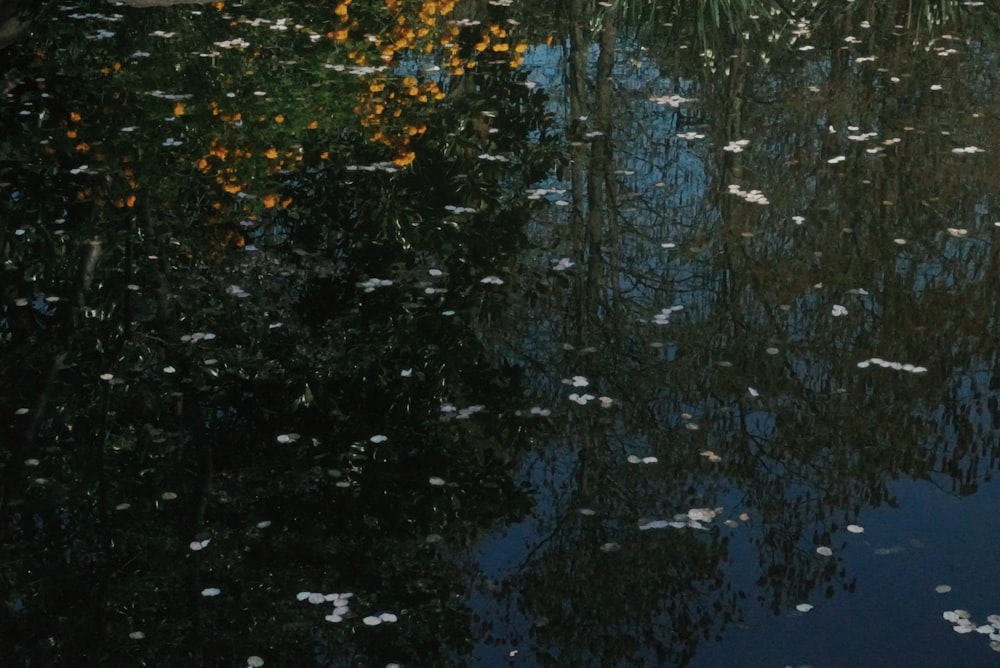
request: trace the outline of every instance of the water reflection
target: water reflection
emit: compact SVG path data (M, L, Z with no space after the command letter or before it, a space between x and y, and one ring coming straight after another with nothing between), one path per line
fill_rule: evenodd
M790 660L768 636L772 625L797 619L825 646L850 626L811 621L864 595L869 558L918 551L912 540L886 540L889 507L912 513L937 508L925 480L957 500L982 498L997 463L994 267L993 34L983 26L947 26L964 40L864 2L855 12L789 22L770 42L765 29L705 31L699 43L685 37L705 22L667 13L668 27L630 6L622 14L573 0L558 18L488 3L395 7L406 20L366 41L388 60L417 43L405 27L440 14L440 51L399 57L396 73L365 65L347 27L325 26L308 5L276 6L264 17L226 6L115 15L64 12L33 44L16 55L23 77L3 106L4 378L3 543L8 625L18 631L17 665L167 659L204 665L245 659L325 665L696 665L748 629L761 633L753 651L766 663ZM940 654L982 661L990 641L971 643L941 624L937 603L921 599L905 639L925 629ZM930 556L902 566L900 588L938 566ZM981 574L991 563L980 542L958 557ZM395 88L418 100L389 120ZM974 619L997 611L987 583ZM865 664L830 649L834 662ZM142 32L114 31L125 20Z
M634 125L635 97L651 80L629 74L644 57L622 44L575 42L571 32L564 105L570 135L583 117L594 130L572 149L576 172L566 181L545 184L572 193L572 211L549 210L539 237L582 262L549 301L514 320L531 325L512 340L509 350L533 367L586 376L617 402L614 417L570 408L571 424L542 459L575 472L542 488L560 490L519 567L502 571L522 591L524 613L533 626L531 641L512 633L510 646L533 648L527 664L596 663L615 655L623 665L684 665L700 646L752 610L752 598L776 614L787 614L801 603L857 586L838 558L818 558L814 547L839 542L866 508L897 503L890 481L900 476L937 479L947 467L950 488L964 497L993 474L997 445L992 426L994 391L965 380L966 373L992 368L981 356L981 338L962 336L964 308L993 310L986 276L993 231L981 221L974 241L955 228L955 220L983 220L990 178L976 167L957 180L931 166L956 156L940 127L965 127L963 101L945 116L943 104L906 103L934 114L898 112L872 123L870 59L849 59L832 35L815 34L816 41L836 44L830 56L742 67L760 54L747 46L718 64L716 76L698 85L670 89L678 73L655 81L654 96L679 92L698 101L652 110L653 118ZM704 506L722 508L735 527L702 536L662 537L638 532L635 524ZM944 57L931 50L918 85L909 61L903 89L917 100L938 92L927 81L949 81L939 67ZM665 144L674 154L665 161L678 175L699 133L714 139L714 146L685 177L665 179L657 169ZM747 564L729 556L732 541L749 541L757 555L758 577L743 588L732 585ZM692 135L680 137L685 106L711 110ZM769 203L730 195L731 185L762 190ZM566 400L552 383L539 378L537 391L554 403ZM900 363L861 372L857 364L877 355ZM656 455L654 467L629 467L626 454ZM684 306L664 327L651 316L674 304ZM928 193L947 203L948 214L926 199L904 193ZM593 88L582 93L580 72L586 62ZM580 507L598 509L599 520L577 514ZM612 48L622 49L612 78ZM504 602L499 625L513 614ZM906 368L925 367L928 375L907 373ZM892 51L878 58L903 63ZM619 89L609 110L611 85Z

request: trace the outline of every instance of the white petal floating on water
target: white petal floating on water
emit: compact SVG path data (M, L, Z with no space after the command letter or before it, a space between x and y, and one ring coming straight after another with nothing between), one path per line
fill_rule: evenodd
M641 458L635 455L629 455L627 458L628 463L637 464L641 462Z
M434 476L429 478L429 484L433 486L442 486L445 484L445 480L439 477Z
M613 542L609 542L603 544L599 547L600 551L607 553L619 551L621 548L620 544Z
M374 292L376 288L387 287L393 285L393 281L388 279L382 279L375 277L373 277L367 280L356 284L358 287L363 288L364 293L369 293Z
M286 444L291 443L297 441L301 436L297 433L289 433L287 434L281 434L276 437L278 443Z
M802 603L795 605L796 609L800 612L807 612L813 609L814 607L813 605L806 603Z
M704 508L693 508L688 511L687 516L690 519L696 521L702 521L709 522L718 514L714 509Z
M309 598L311 594L311 592L303 591L299 592L296 596L297 601L303 601Z
M343 616L335 613L324 616L324 619L329 622L334 623L338 623L343 621Z
M261 657L254 655L247 657L247 665L251 668L259 668L264 665L264 661Z
M695 100L682 97L675 94L674 95L652 96L648 99L658 105L666 105L674 108L678 108L683 103Z
M308 595L307 599L310 604L317 605L322 603L326 600L324 595L320 593L313 592Z
M861 525L851 524L846 527L847 531L852 533L859 534L864 532L864 529Z
M752 387L748 387L748 393L749 393L751 397L759 397L759 391Z
M846 315L849 311L842 305L834 304L831 312L834 317L838 317Z
M955 611L946 611L941 615L945 620L954 623L959 622L959 618Z
M823 556L831 556L833 553L832 549L826 546L821 546L816 548L817 553Z
M834 157L826 161L830 164L836 164L840 162L846 161L846 157L842 155Z
M935 587L935 591L938 593L947 593L952 590L951 586L942 584Z
M163 493L162 493L160 498L163 500L174 500L179 496L175 493L171 492L165 492Z
M490 275L480 280L480 283L487 284L498 285L502 285L504 282L500 277Z
M373 436L368 439L373 443L379 444L384 442L388 440L387 436L382 434L378 434Z
M745 139L742 139L731 141L721 149L724 151L736 153L739 153L743 151L745 146L749 145L749 140Z
M205 548L209 544L211 539L206 539L202 541L193 541L188 545L192 551L200 551Z
M200 594L204 597L213 597L218 596L221 592L220 588L210 587L202 590Z
M657 529L666 528L673 526L675 522L664 520L653 520L640 524L638 528L641 530Z
M367 616L362 620L365 625L370 626L376 626L382 624L382 618L375 616Z
M641 463L646 464L651 464L658 463L658 459L654 456L648 456L641 459Z
M395 623L398 619L396 615L392 613L383 613L378 616L383 622L390 623Z

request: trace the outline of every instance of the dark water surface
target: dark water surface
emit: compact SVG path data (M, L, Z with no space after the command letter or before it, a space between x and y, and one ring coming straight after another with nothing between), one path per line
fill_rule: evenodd
M133 9L95 1L47 7L31 34L3 52L7 91L0 100L0 352L2 439L0 518L3 665L408 666L987 666L1000 662L1000 493L994 480L1000 449L1000 204L998 200L998 14L979 3L764 3L650 3L253 2Z

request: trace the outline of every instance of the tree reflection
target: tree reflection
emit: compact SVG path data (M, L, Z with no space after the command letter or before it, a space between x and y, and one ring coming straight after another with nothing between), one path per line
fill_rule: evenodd
M989 59L965 59L958 79L938 50L916 51L893 21L859 45L844 47L847 19L814 24L807 43L829 46L819 57L755 42L752 36L721 43L724 50L685 59L651 41L649 55L614 38L613 14L607 14L593 43L579 27L586 8L578 2L567 19L569 51L561 108L572 136L589 140L572 146L568 179L544 184L572 193L571 212L542 211L539 244L584 261L568 282L552 277L553 295L514 320L523 323L507 345L531 368L590 378L589 391L615 397L615 412L574 408L536 465L552 471L550 512L538 512L539 544L508 577L524 601L517 611L498 606L499 623L532 628L531 649L546 664L607 662L685 665L701 642L752 612L748 598L775 614L786 614L801 602L856 587L837 557L817 556L816 546L844 547L845 529L872 508L896 504L891 485L898 478L930 479L960 495L972 494L995 467L998 442L993 433L996 397L976 323L991 322L995 307L988 288L993 244L988 221L991 168L967 167L953 146L987 145L991 125L964 123L955 110L986 108L989 88L965 83L987 75ZM724 515L708 533L639 532L635 524L700 507L724 507ZM711 112L695 131L716 139L714 152L680 137L694 112L646 105L632 96L637 92L693 98ZM565 392L542 372L532 384L542 401L565 403ZM765 207L732 195L729 185L762 190L771 203ZM736 558L748 543L756 556L755 577L744 587L746 566ZM684 307L667 328L654 324L652 315L674 303ZM655 455L659 464L643 467L624 463L628 454ZM941 104L935 81L956 92L955 106ZM677 64L657 77L642 70L667 59ZM750 140L745 154L720 150L727 142ZM864 58L875 45L895 45L878 51L878 68ZM876 357L897 364L886 367L857 364ZM949 139L953 127L981 135ZM843 319L830 315L833 305L847 305ZM577 514L580 507L597 510L597 517ZM701 76L706 57L713 75ZM555 474L569 465L572 477Z
M3 110L4 333L5 426L2 493L3 576L8 588L5 628L16 630L15 666L156 662L214 665L253 655L326 665L379 665L402 660L445 666L465 649L467 616L455 556L486 527L523 514L528 503L511 478L511 460L524 443L523 431L499 418L505 396L519 396L521 378L483 346L470 323L501 308L505 293L480 287L479 277L502 269L522 245L526 208L509 198L547 168L541 95L528 91L512 62L482 63L470 74L477 97L456 95L417 138L422 150L405 172L357 169L394 156L358 131L352 99L371 91L370 82L328 67L313 28L293 20L302 3L285 3L265 20L222 7L130 14L59 15L19 56L32 81L9 96ZM330 611L295 600L297 591L352 592L352 617L338 626L322 620ZM487 146L471 125L453 126L454 118L482 119L484 109L497 115ZM406 623L369 629L359 620L373 612L393 612ZM518 157L517 165L493 166L478 157L484 150ZM442 405L488 407L452 420ZM391 277L392 286L365 291L374 276ZM245 35L250 46L232 48L234 37Z

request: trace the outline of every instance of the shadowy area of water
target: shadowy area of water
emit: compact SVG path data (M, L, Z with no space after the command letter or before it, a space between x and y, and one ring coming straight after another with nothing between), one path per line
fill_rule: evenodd
M769 2L543 3L387 0L383 3L255 2L138 8L97 1L25 9L33 30L4 51L0 128L0 573L4 603L0 631L11 665L624 666L777 666L988 665L1000 650L1000 591L995 580L998 445L997 174L997 13L980 3Z

